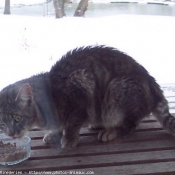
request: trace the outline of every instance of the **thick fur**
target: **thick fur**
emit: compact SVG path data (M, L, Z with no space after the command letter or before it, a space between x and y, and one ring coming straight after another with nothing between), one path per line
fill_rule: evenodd
M44 139L47 142L53 142L62 136L61 141L62 147L73 147L77 145L79 136L79 130L84 123L88 123L95 127L99 126L105 128L99 133L98 138L103 141L107 141L127 134L133 131L142 119L152 113L156 116L158 120L167 131L174 135L175 131L174 117L170 114L167 102L160 87L152 76L150 76L146 69L129 56L111 47L99 46L89 46L75 49L69 52L64 56L51 68L50 72L26 79L16 83L2 90L0 94L0 120L7 126L6 122L10 115L6 115L7 111L11 111L10 113L22 116L22 118L33 118L33 123L27 129L31 129L34 125L52 130ZM5 133L9 135L3 124L0 127ZM23 114L24 107L28 114ZM9 98L12 99L13 102L9 102ZM10 120L15 117L12 114Z

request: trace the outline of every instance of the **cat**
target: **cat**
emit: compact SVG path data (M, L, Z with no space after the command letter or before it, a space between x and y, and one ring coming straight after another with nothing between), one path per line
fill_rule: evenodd
M86 123L93 127L104 127L98 134L98 139L104 142L120 137L124 136L132 132L143 118L147 117L152 113L158 120L165 129L173 135L175 135L175 118L169 112L168 102L166 100L160 87L156 81L143 66L138 63L131 57L115 48L101 45L102 46L92 46L80 47L70 51L54 64L49 72L39 74L12 84L3 89L0 93L0 129L6 134L12 137L22 137L29 130L36 126L45 129L52 131L46 135L43 140L47 143L52 143L61 142L62 148L76 147L79 139L79 132L82 125Z

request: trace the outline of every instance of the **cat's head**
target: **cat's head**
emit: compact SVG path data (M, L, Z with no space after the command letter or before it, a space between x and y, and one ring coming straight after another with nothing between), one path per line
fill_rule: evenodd
M14 138L19 138L23 136L30 129L35 125L36 121L36 106L33 98L33 94L31 88L29 84L25 84L21 86L17 86L13 85L7 87L0 92L0 130L1 130L7 135Z

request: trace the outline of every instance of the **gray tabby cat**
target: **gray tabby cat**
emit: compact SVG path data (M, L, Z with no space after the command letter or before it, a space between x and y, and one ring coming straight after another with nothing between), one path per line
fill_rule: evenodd
M129 56L111 47L99 46L89 46L75 49L69 52L64 56L51 68L50 72L40 74L15 83L3 89L0 93L0 129L6 134L14 138L21 137L29 130L36 126L45 129L49 129L51 132L43 138L46 143L55 143L61 140L62 147L76 147L79 137L79 130L84 123L88 123L93 127L102 126L104 129L98 133L98 139L105 142L128 134L134 130L142 119L152 113L156 116L158 120L167 131L174 135L175 131L175 118L169 112L169 107L161 89L152 76L150 76L146 69Z

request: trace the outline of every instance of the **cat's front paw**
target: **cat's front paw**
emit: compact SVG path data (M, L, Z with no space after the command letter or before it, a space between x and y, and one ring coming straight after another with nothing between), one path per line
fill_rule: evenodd
M67 148L76 147L78 143L79 137L75 138L74 140L66 138L66 137L64 134L61 140L62 149L63 148Z
M100 131L98 135L98 139L104 142L112 140L117 137L117 132L115 128L111 129L107 130L107 129Z
M52 133L53 132L46 134L43 139L44 142L48 144L60 144L60 139L61 141L60 134L56 132L55 134L54 132Z

